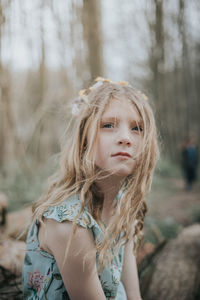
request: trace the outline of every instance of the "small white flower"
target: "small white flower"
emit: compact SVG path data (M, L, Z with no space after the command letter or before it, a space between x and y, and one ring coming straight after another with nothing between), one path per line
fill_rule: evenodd
M104 83L101 81L99 81L95 83L92 87L95 89L102 85Z
M74 103L72 107L72 115L74 116L78 116L80 111L80 108L78 103Z

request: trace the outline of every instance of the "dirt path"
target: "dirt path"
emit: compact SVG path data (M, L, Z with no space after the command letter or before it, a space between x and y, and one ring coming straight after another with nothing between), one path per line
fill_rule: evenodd
M193 213L199 211L199 219L200 217L200 183L196 184L192 190L193 191L186 191L184 188L184 184L182 179L170 178L165 179L165 184L163 188L163 184L159 189L158 185L155 189L153 189L149 205L149 215L161 219L168 217L172 217L175 221L184 225L190 225L193 221Z

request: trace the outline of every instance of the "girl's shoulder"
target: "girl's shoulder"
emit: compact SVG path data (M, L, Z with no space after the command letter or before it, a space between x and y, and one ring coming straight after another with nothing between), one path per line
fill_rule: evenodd
M43 214L44 217L48 219L53 219L57 221L57 222L70 221L75 221L77 225L80 225L81 227L88 228L97 227L98 225L97 223L89 212L87 206L84 207L83 211L81 211L81 203L79 195L75 194L75 195L71 196L61 203L57 205L49 207Z

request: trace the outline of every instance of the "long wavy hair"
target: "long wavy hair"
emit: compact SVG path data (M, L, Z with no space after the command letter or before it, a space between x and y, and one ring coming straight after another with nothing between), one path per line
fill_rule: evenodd
M82 105L78 117L74 118L73 129L67 136L67 141L61 152L60 165L59 171L54 178L47 191L33 206L33 219L37 219L42 221L42 215L50 206L54 206L59 204L74 194L80 194L81 208L78 218L83 211L86 205L92 215L102 228L104 232L104 238L102 242L96 244L96 250L98 254L99 266L101 270L112 261L113 257L119 250L121 246L125 244L133 237L134 251L135 254L143 236L143 228L144 218L147 211L147 207L145 197L149 191L151 186L153 171L159 154L157 134L154 116L149 101L145 95L128 85L123 85L106 81L101 85L93 89L86 90L87 100ZM122 185L120 191L121 196L117 203L114 217L107 227L102 225L101 214L103 206L103 196L97 191L95 181L103 176L97 169L94 162L94 150L102 115L110 101L116 99L131 102L139 113L143 127L142 138L142 144L139 155L136 158L136 164L132 175L127 176ZM87 139L88 131L91 125L93 129L89 140ZM76 229L76 220L74 220L74 229ZM134 233L132 229L135 225Z

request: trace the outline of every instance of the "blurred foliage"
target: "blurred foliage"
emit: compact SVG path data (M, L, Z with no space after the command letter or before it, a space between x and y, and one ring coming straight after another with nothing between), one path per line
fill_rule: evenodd
M145 219L145 223L146 229L145 233L144 242L150 242L156 245L156 244L160 243L163 239L167 239L168 240L176 237L181 230L183 229L183 225L180 224L175 221L172 217L168 216L164 219L159 219L152 216L147 216Z
M168 159L164 157L161 157L159 161L155 170L154 177L153 175L152 189L149 195L148 196L148 206L154 205L154 200L156 199L160 199L164 194L164 197L168 196L169 197L173 195L176 190L173 184L169 186L169 181L165 179L172 178L170 179L176 178L180 178L181 174L179 165L175 164L174 164ZM162 195L161 193L162 190Z
M178 164L173 162L167 158L163 156L164 157L161 157L158 163L156 168L155 173L156 176L167 177L180 177L181 173L181 171Z
M177 188L174 184L170 184L170 180L176 180L177 178L181 178L181 169L178 163L174 163L169 159L163 156L161 156L156 168L153 179L152 186L152 190L147 199L148 207L150 211L150 216L148 212L145 218L145 231L144 242L148 241L154 244L158 244L160 242L164 239L168 240L176 237L183 227L182 225L178 223L170 216L166 215L166 218L159 218L152 213L151 210L155 205L162 205L162 202L169 198L174 196L177 192Z
M41 166L37 166L29 162L27 164L25 168L19 161L14 164L10 165L5 165L0 168L0 191L4 193L8 198L9 204L8 211L14 211L23 208L29 205L38 199L41 195L47 185L47 181L48 177L52 175L56 168L56 161L54 157L49 159L45 165Z
M200 223L200 202L199 204L193 205L192 206L189 211L190 215L191 214L193 221L194 222Z

